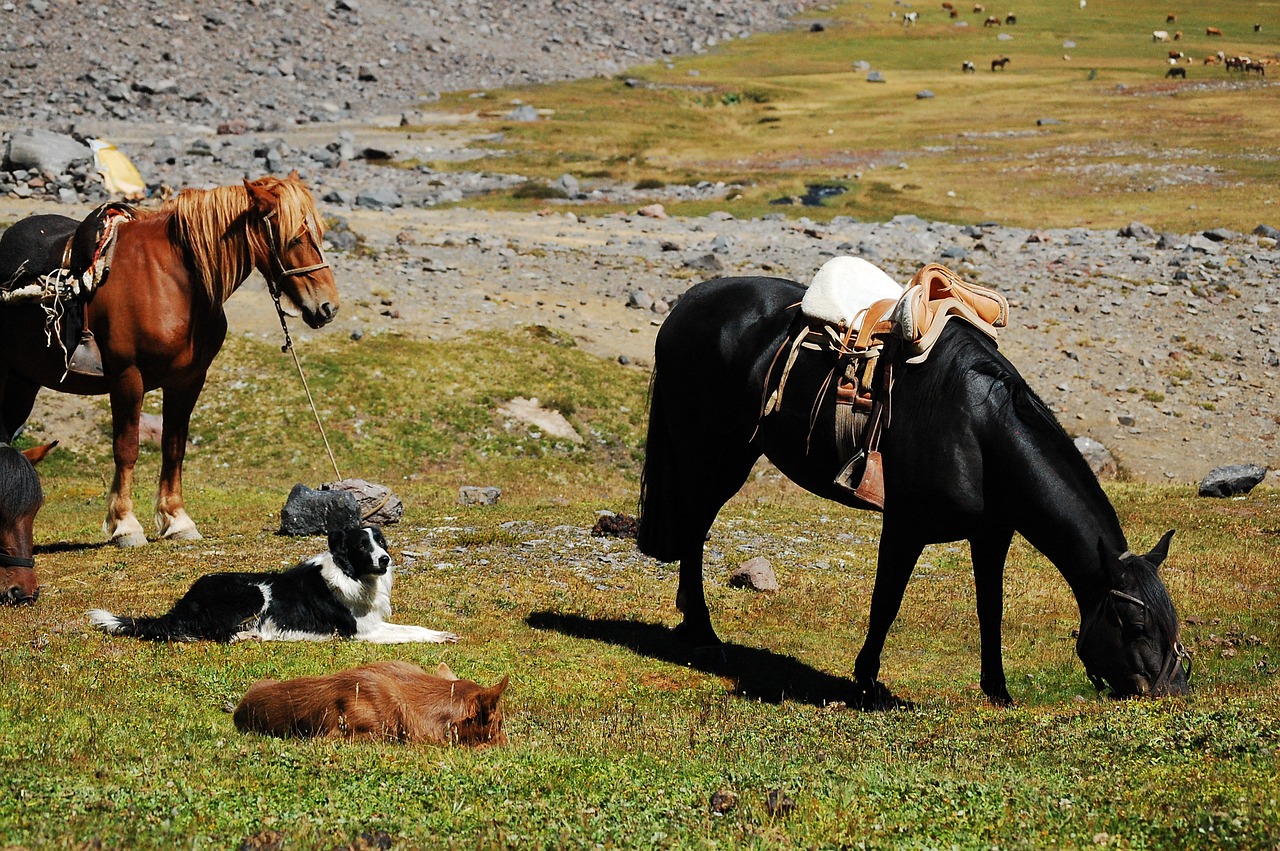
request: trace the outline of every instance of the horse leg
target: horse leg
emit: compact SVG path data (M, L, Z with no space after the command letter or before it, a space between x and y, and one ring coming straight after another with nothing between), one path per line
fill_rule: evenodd
M112 543L123 547L140 546L146 543L145 533L133 510L132 493L132 481L139 452L138 431L144 388L140 370L134 365L122 371L113 381L110 396L113 425L113 449L115 472L103 529Z
M898 698L878 679L881 663L881 657L888 631L898 615L908 581L923 549L923 543L902 526L891 519L895 516L887 513L883 522L879 548L877 570L872 595L867 636L855 662L854 674L856 682L863 692L863 708L875 710L898 708L908 704Z
M677 638L693 647L714 646L721 643L712 626L704 593L703 556L706 537L720 509L742 487L759 455L758 451L749 446L716 461L712 466L718 467L718 475L699 482L687 482L680 500L684 505L687 535L680 560L679 583L676 598L676 606L683 614L683 622L673 631Z
M981 689L993 705L1009 706L1014 703L1008 692L1001 649L1003 605L1003 581L1005 562L1012 537L1012 529L992 530L970 540L975 580L977 612L979 621L981 646Z
M32 411L40 388L38 384L10 371L7 375L0 374L0 436L7 442L13 439L18 431L25 425Z
M205 377L203 373L195 379L183 385L164 388L163 397L162 465L157 497L155 520L158 534L161 538L175 540L193 540L203 538L194 522L185 511L182 495L182 469L189 431L190 416L203 386Z

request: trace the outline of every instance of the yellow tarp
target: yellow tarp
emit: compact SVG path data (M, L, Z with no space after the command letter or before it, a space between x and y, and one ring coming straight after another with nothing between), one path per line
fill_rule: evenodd
M119 195L128 200L139 200L146 197L146 185L137 169L128 158L111 143L89 138L88 142L94 153L96 168L103 179L106 190L113 195Z

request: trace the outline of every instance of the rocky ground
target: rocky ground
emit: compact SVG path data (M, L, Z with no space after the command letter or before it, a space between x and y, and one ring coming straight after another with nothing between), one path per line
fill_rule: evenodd
M695 50L715 39L786 24L779 16L805 4L797 2L520 3L398 4L340 0L305 17L269 3L201 4L201 13L150 1L99 18L104 32L138 55L92 47L105 71L83 70L49 34L66 28L11 26L0 42L11 68L0 125L9 135L33 129L103 136L120 145L156 189L233 182L243 176L298 169L313 187L326 213L344 224L330 234L332 260L346 301L333 332L360 337L392 330L436 339L484 328L540 323L572 333L590 351L644 369L664 313L692 281L725 274L771 274L807 281L829 256L845 252L869 258L904 283L924 263L939 260L970 279L1003 290L1015 305L1000 344L1073 433L1107 445L1130 475L1142 480L1196 482L1212 467L1236 462L1280 466L1275 440L1280 413L1275 394L1280 348L1277 232L1265 226L1257 233L1157 234L1137 223L1121 233L1080 229L1032 231L992 223L964 228L903 215L879 224L840 219L826 225L780 215L743 221L730 214L733 188L709 183L644 192L567 175L559 183L569 197L536 214L498 214L435 206L525 179L518 175L392 167L396 163L472 159L479 132L464 121L434 122L425 111L399 127L421 91L616 71L630 62ZM0 224L37 211L82 212L101 200L100 186L84 162L51 171L8 163L0 172ZM261 282L254 280L227 306L236 333L278 334ZM34 418L42 430L66 439L69 428L98 414L47 394ZM664 218L651 205L690 196L725 199L724 211L701 219ZM31 22L91 9L47 0L5 4L0 20ZM582 202L605 197L654 214L599 215ZM142 45L171 46L182 41L181 60L142 61ZM177 92L148 93L136 87L167 74L179 80ZM232 112L230 91L258 107ZM340 107L309 114L312 105L326 101ZM377 79L360 81L361 63ZM351 251L357 236L369 250ZM64 73L59 86L44 77Z

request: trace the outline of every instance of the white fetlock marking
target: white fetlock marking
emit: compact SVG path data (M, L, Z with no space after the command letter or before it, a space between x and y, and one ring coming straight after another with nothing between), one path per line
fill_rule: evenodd
M147 542L145 531L133 513L129 512L115 521L114 527L109 516L103 525L103 530L107 535L110 541L120 546L140 546Z
M192 520L184 509L179 509L175 514L167 515L157 512L155 519L157 530L160 538L179 541L188 540L197 540L203 537Z

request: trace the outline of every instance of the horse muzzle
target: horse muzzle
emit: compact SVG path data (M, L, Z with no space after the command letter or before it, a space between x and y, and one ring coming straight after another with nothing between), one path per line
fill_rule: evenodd
M40 594L40 587L26 588L19 584L13 583L0 591L0 605L16 606L31 605L37 602Z
M305 305L302 309L302 318L309 327L316 329L324 327L335 319L339 308L337 304L325 300L313 309Z

